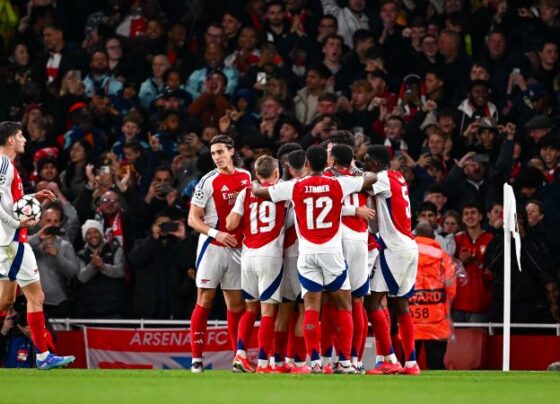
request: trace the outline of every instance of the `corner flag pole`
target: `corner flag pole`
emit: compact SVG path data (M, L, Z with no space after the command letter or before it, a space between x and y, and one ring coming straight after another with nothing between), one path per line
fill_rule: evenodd
M513 234L516 246L516 256L519 270L521 271L520 259L521 243L517 225L516 210L516 202L512 187L505 182L503 189L504 211L504 221L503 225L504 235L504 267L503 316L503 354L502 371L510 371L510 350L511 328L511 239Z

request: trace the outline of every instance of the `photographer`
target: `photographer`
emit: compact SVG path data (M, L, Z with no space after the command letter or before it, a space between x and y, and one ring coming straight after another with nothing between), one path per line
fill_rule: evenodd
M187 236L184 215L178 208L168 207L158 214L152 223L150 236L137 241L128 257L135 271L134 316L145 318L187 318L194 305L196 297L195 272L195 242Z
M34 361L34 351L27 323L26 312L26 301L25 296L21 295L16 298L14 305L9 308L5 317L0 320L0 367L9 368L28 368L33 367Z
M74 278L78 271L78 261L72 244L63 238L61 227L62 221L62 213L59 206L48 205L43 209L40 223L40 230L35 234L29 237L29 243L35 254L41 278L41 282L45 297L44 304L44 310L47 315L55 318L66 317L70 316L70 302L67 287L70 280Z
M125 296L125 283L124 279L125 267L125 260L123 251L119 243L116 239L107 242L104 236L102 223L94 220L87 220L82 227L82 235L86 246L77 253L80 265L77 278L80 283L78 287L78 293L77 316L81 318L122 318Z
M152 221L154 217L166 207L174 205L180 193L173 187L174 175L170 167L165 166L161 166L155 169L153 178L148 191L144 199L147 216L147 220Z

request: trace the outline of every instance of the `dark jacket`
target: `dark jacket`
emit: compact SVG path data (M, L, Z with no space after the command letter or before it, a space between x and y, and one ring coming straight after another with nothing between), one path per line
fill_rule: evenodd
M135 316L143 318L158 318L163 319L176 318L187 318L189 303L196 300L196 289L195 280L187 276L187 269L195 267L195 252L196 244L194 240L188 237L184 240L180 240L174 237L155 239L150 236L136 242L134 247L129 256L135 272L135 281L133 310Z
M122 315L125 301L125 284L124 273L125 261L122 249L116 239L111 242L103 245L99 254L106 265L104 270L97 270L90 265L92 250L87 246L77 253L80 263L80 270L77 277L80 282L77 288L77 317L92 318L120 317Z

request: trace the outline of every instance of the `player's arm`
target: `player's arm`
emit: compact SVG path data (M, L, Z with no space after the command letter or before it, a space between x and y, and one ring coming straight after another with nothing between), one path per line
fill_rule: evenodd
M269 191L269 187L263 187L260 183L256 182L253 182L252 185L251 191L256 197L269 201L271 200L270 192Z
M361 191L367 191L371 190L372 186L376 183L378 179L376 174L372 172L364 172L362 178L363 176L364 181L363 182Z
M221 232L207 225L204 221L204 216L205 214L204 209L191 203L191 205L188 217L188 225L192 228L199 233L207 235L215 239L219 242L229 247L237 247L237 241L234 236L230 234L225 232Z
M226 219L226 230L231 231L237 229L241 222L244 212L244 203L246 192L245 190L238 194L235 204L231 211L228 215Z
M13 179L13 169L8 169L11 168L11 164L5 156L2 156L2 171L0 171L0 199L5 198L12 199L9 197L11 194L11 187ZM0 221L8 226L14 230L19 228L21 224L19 220L17 220L11 212L5 210L4 206L0 202Z

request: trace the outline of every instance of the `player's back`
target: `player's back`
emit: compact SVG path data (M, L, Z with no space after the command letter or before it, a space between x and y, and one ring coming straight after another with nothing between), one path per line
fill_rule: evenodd
M243 243L244 247L243 254L248 254L256 256L281 257L283 254L284 232L284 228L286 212L286 202L278 202L276 203L259 198L252 193L250 189L246 189L241 195L243 200L244 211L243 218Z
M342 216L342 238L361 239L366 240L367 238L368 222L364 219L358 216ZM363 206L367 206L368 196L365 192L356 192L346 196L343 200L343 206L352 206L357 208ZM325 175L330 177L353 176L349 169L338 169L337 171L329 170L325 171Z
M378 180L373 187L376 200L380 243L383 248L388 248L392 250L404 250L417 248L411 229L411 208L406 181L400 172L393 170L385 170L377 174Z
M342 252L340 227L343 193L340 183L333 177L321 176L309 176L299 180L294 185L292 197L295 213L296 227L299 238L300 254L329 253Z
M221 173L216 169L211 171L200 180L196 187L191 203L205 209L204 223L222 232L228 232L225 226L227 216L233 208L238 193L242 191L250 185L251 179L250 173L242 169L236 168L232 174L227 174ZM234 233L240 247L242 238L242 228L240 227ZM212 244L221 245L218 241L212 239Z

